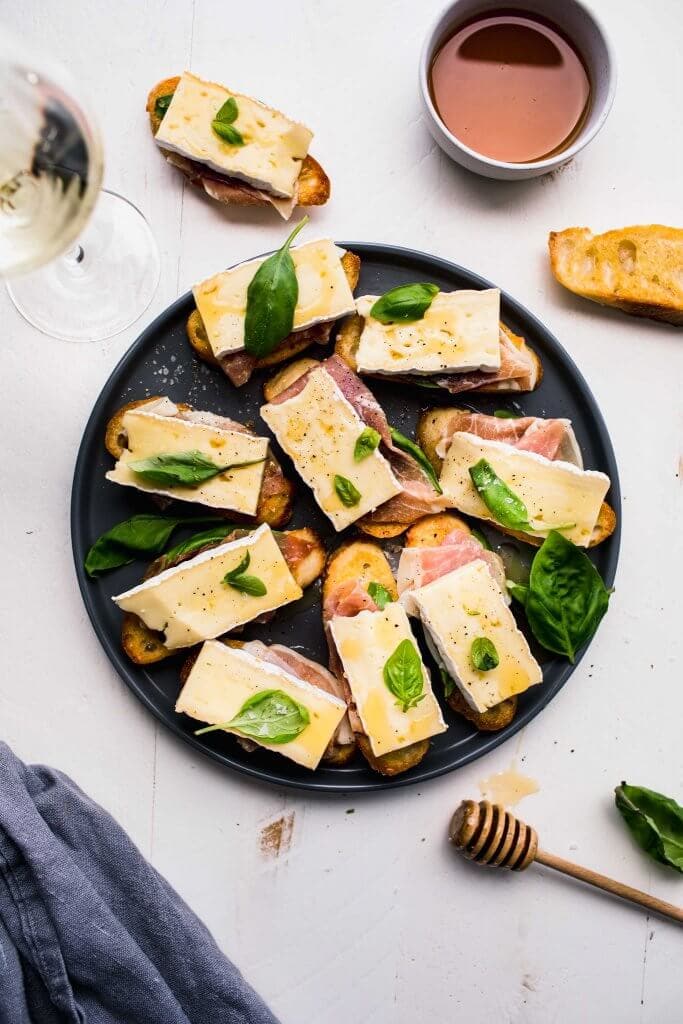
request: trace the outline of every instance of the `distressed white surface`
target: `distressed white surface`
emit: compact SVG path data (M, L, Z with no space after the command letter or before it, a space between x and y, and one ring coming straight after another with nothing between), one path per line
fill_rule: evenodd
M509 765L513 756L542 786L518 811L538 827L547 848L683 904L683 879L648 862L633 848L612 806L611 788L623 777L683 798L680 590L682 513L678 473L683 333L600 309L559 290L548 272L545 245L548 230L584 223L598 230L639 221L681 224L681 21L676 1L601 0L596 4L614 41L621 73L614 110L602 134L580 158L555 177L513 184L482 181L455 167L436 149L421 120L415 85L419 46L440 0L338 0L230 5L212 0L122 0L117 4L28 1L5 7L4 21L69 65L98 109L107 147L106 184L136 202L149 218L162 251L162 282L152 307L138 325L102 346L68 346L33 332L0 294L3 459L0 613L4 672L0 690L0 734L25 758L50 762L67 771L114 814L202 917L287 1024L411 1024L415 1019L530 1024L676 1024L682 1016L681 931L537 868L520 877L488 873L456 860L444 842L449 813L462 796L477 796L477 780ZM312 216L319 234L410 245L464 263L511 292L545 321L577 359L601 405L617 450L624 496L622 557L613 604L589 654L559 697L526 730L483 761L428 785L352 801L281 792L225 773L164 733L123 686L100 649L82 609L72 566L67 518L71 475L85 419L111 368L146 323L187 287L225 265L271 248L282 239L282 221L264 211L225 211L186 188L156 152L147 127L143 101L151 84L186 67L278 105L316 130L313 151L333 176L333 201ZM267 858L259 848L261 827L282 814L294 814L290 852Z

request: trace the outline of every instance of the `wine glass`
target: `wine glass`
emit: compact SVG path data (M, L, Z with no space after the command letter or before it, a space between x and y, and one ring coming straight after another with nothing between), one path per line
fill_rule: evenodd
M74 341L100 341L125 329L146 310L158 285L160 268L158 249L146 219L135 206L117 194L102 189L103 151L99 133L67 74L42 58L38 61L8 34L0 31L0 275L5 276L9 295L24 319L52 337Z

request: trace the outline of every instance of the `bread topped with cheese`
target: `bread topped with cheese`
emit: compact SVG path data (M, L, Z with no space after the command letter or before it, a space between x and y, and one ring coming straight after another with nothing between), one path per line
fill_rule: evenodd
M191 183L219 202L229 205L273 207L284 219L288 219L297 205L307 207L323 205L328 201L331 189L329 178L320 165L307 151L313 135L307 128L264 104L187 72L160 82L149 92L146 108L155 140L168 161L179 169Z
M627 227L595 235L587 228L570 228L549 234L549 253L552 272L559 283L576 294L600 304L615 307L633 316L646 317L683 327L683 229L651 224Z

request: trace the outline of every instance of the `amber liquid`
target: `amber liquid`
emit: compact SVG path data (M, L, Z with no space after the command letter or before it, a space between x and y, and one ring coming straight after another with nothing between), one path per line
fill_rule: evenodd
M577 137L590 107L591 91L589 75L577 50L552 24L526 13L510 11L494 11L462 25L441 45L432 62L430 80L432 99L443 122L453 135L477 153L501 161L519 163L534 162L564 150Z

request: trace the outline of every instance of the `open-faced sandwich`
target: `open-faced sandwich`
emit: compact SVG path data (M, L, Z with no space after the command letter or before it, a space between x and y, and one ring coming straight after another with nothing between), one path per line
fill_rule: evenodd
M308 128L258 101L186 72L181 75L160 81L150 92L146 106L154 139L169 162L178 168L190 182L221 203L245 206L271 206L287 220L296 206L317 206L326 203L330 195L330 181L320 165L308 152L313 135Z
M125 613L122 627L122 646L130 658L139 665L160 661L180 649L223 636L253 621L265 621L277 609L299 599L305 590L322 572L326 553L317 535L310 528L274 533L266 523L253 530L235 529L221 540L172 558L161 556L151 564L141 584L112 598Z
M533 545L540 545L551 531L557 531L578 547L587 547L600 543L613 532L617 521L614 511L604 500L610 486L609 476L601 472L584 469L581 452L569 420L524 416L513 418L502 418L454 408L428 410L420 419L417 431L418 440L435 470L447 505L473 517L489 521L499 529Z
M209 640L189 656L181 672L182 686L175 710L208 725L195 731L197 735L218 731L233 733L248 752L260 747L274 751L309 769L315 769L320 762L337 765L345 764L354 753L355 745L347 714L347 707L341 684L330 671L295 651L279 644L267 645L259 641L237 641L221 642Z
M322 362L309 359L300 360L283 369L265 385L264 392L267 402L259 411L304 480L313 491L316 501L338 531L355 524L365 532L378 537L395 537L423 515L443 509L445 504L432 467L417 445L388 424L385 414L370 391L339 357L335 355Z
M379 546L372 542L358 541L343 546L328 559L323 585L323 615L330 651L330 669L343 684L349 709L349 719L359 748L371 767L383 775L392 776L405 772L419 763L429 750L430 738L447 729L433 692L429 671L423 661L404 608L397 601L396 583L387 560Z
M117 411L108 423L105 439L106 448L116 461L114 468L105 475L108 481L149 493L162 505L174 500L206 507L236 519L264 522L273 527L282 527L291 517L293 488L269 450L269 438L257 436L243 424L210 412L194 410L184 403L176 404L166 397L153 397L129 403Z
M432 388L441 388L454 394L472 391L487 392L527 392L537 388L542 378L541 362L535 352L500 320L500 293L498 289L442 291L434 284L416 283L399 286L381 296L366 295L356 299L356 312L345 320L338 333L335 350L351 369L359 373Z
M221 369L236 387L247 383L254 370L278 364L301 352L314 343L324 344L328 341L334 322L354 309L353 289L358 281L360 259L352 253L341 249L328 239L315 240L290 248L291 241L300 224L276 254L242 263L196 285L193 290L196 307L187 321L188 339L196 354L206 362Z

